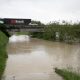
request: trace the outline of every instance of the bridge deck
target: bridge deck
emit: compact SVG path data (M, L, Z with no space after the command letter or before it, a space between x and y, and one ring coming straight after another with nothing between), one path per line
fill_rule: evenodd
M13 31L11 32L24 32L22 31L31 32L44 32L44 26L37 26L25 25L7 25L6 28L7 31L9 32Z

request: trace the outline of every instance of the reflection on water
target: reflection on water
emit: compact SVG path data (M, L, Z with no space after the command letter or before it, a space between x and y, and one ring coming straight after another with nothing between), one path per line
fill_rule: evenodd
M29 41L29 36L25 35L18 35L18 37L15 35L13 35L13 36L9 38L9 42L18 42Z
M15 75L15 80L62 80L62 78L57 75L54 71L55 66L56 67L61 68L72 67L76 69L79 69L80 67L80 61L79 63L80 57L80 44L68 45L70 44L61 43L57 42L53 42L37 39L31 39L27 36L25 40L25 34L24 36L20 35L22 36L15 36L15 39L13 35L10 39L10 42L8 46L8 53L9 57L8 59L6 68L4 76L6 76L6 79L4 80L12 80L10 79L14 80L13 79Z

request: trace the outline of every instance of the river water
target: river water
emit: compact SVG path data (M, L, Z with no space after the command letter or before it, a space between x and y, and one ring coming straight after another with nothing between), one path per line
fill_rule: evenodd
M60 76L56 74L54 68L58 67L59 68L68 68L68 67L76 69L78 69L79 71L80 67L80 44L72 44L72 45L64 43L57 42L53 42L44 40L30 38L30 37L26 35L22 35L18 36L14 35L9 39L8 50L7 48L8 54L8 58L6 67L4 75L5 80L63 80Z

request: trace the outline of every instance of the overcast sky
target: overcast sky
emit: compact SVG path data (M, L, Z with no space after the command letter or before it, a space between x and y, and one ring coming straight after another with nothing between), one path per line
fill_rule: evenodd
M29 19L37 20L41 21L45 23L46 22L48 22L56 20L66 20L71 21L69 20L75 21L80 20L80 0L0 0L0 17L3 18L8 18L6 17L11 18L31 18Z

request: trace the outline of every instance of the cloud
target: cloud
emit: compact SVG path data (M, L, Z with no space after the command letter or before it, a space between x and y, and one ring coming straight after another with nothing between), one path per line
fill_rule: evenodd
M0 17L8 17L23 18L29 18L42 21L44 22L48 22L54 20L60 20L58 19L63 20L63 19L66 20L72 20L74 21L79 20L80 14L80 1L78 0L0 0L0 12L1 10L0 15Z

